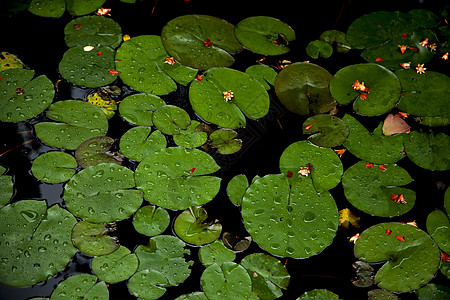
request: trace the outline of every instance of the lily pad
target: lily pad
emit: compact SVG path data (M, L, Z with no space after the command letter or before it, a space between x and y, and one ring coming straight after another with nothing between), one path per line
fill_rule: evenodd
M227 68L212 68L203 73L202 81L196 80L192 82L189 91L189 97L191 105L197 114L204 120L222 127L229 128L236 128L246 126L246 121L245 116L255 120L263 117L269 112L270 100L268 94L264 87L253 77L245 73L235 70Z
M357 258L370 263L386 262L378 271L375 277L375 282L379 287L390 291L399 292L409 292L415 290L428 283L434 276L439 267L440 259L440 254L437 246L430 236L423 231L411 225L400 223L382 223L373 226L362 232L355 245L354 253ZM409 281L404 279L409 277Z
M411 127L400 117L396 116L392 114L388 114L385 120L384 119L382 130L384 135L390 135L403 133L408 131Z
M346 123L339 118L332 116L324 114L320 114L311 117L306 120L303 124L303 133L313 134L307 138L310 142L320 147L324 147L329 148L337 146L343 143L347 138L349 133L349 129Z
M277 259L269 255L262 253L253 253L243 258L240 264L242 266L246 269L252 281L252 294L261 299L276 299L282 296L282 289L286 290L290 281L290 276L285 266Z
M434 240L442 251L446 253L450 253L450 221L447 215L443 211L439 210L433 210L428 216L426 222L426 226L427 230L430 235Z
M137 256L131 253L129 249L121 245L117 250L112 253L108 255L94 257L91 264L92 270L99 278L99 279L109 283L114 283L126 280L132 276L136 271L138 267L139 262Z
M169 135L174 135L179 134L181 130L185 130L190 125L191 121L188 113L183 109L177 106L171 105L164 105L155 110L152 117L154 125L163 133Z
M208 138L208 134L204 131L203 132L204 124L197 121L192 120L190 125L184 130L180 130L178 134L173 136L173 139L176 145L181 146L187 148L194 148L199 147L206 143Z
M304 258L312 256L326 248L332 242L338 227L338 210L332 196L327 192L317 193L314 188L309 178L299 179L290 186L285 174L271 174L255 180L247 190L242 203L242 217L246 228L257 244L270 253L281 257Z
M411 70L400 70L395 72L401 83L402 89L402 96L397 106L399 110L413 115L425 117L433 117L449 115L450 113L450 100L448 96L450 92L450 77L438 72L428 71L424 74L419 74Z
M449 298L450 296L450 288L447 286L430 283L423 287L415 291L415 293L419 300L433 299L434 300L444 300Z
M164 275L157 271L147 269L138 272L133 275L128 282L128 289L134 296L144 300L151 300L158 299L164 295L166 291L167 281Z
M76 149L75 153L75 157L80 165L84 168L86 168L102 163L112 163L120 165L122 161L121 155L110 151L111 148L114 143L114 139L110 137L104 136L98 136L89 139L85 141Z
M232 203L233 203L238 206L242 205L243 196L244 196L246 191L249 186L249 183L247 178L244 174L241 174L234 176L229 182L227 186L227 194Z
M215 67L226 67L230 66L234 63L234 59L232 55L242 51L243 47L235 37L235 27L230 23L222 19L216 17L205 15L184 15L171 20L162 28L161 39L164 46L171 56L184 65L194 68L204 70Z
M274 86L275 82L275 79L278 74L274 69L266 65L259 64L257 65L253 65L249 67L244 72L250 75L256 79L264 86L266 90L270 90L270 85Z
M343 144L352 154L363 160L378 164L389 163L393 163L403 158L404 156L404 148L403 143L405 134L386 136L382 134L382 123L372 132L370 132L356 119L350 115L346 114L343 119L349 128L349 135L347 139Z
M108 129L108 122L104 113L98 108L93 105L83 101L73 100L54 102L49 108L45 115L59 122L41 122L35 125L36 134L40 140L49 145L54 147L63 148L70 150L75 150L83 142L93 137L105 135Z
M202 245L208 244L216 240L220 235L222 230L222 226L217 220L210 222L205 222L207 217L207 213L205 209L201 207L197 206L192 206L187 209L180 214L175 220L174 225L174 230L178 237L187 243L199 246Z
M211 156L201 150L195 149L189 149L181 147L172 147L163 149L147 157L140 163L136 169L135 176L136 183L139 189L143 191L145 199L154 204L169 209L183 210L191 206L196 206L204 204L212 200L219 191L221 178L207 175L218 171L219 167Z
M241 149L242 145L242 140L236 138L238 133L233 130L229 129L219 129L212 132L209 136L210 141L210 145L218 149L219 154L227 155L232 154L237 152Z
M166 147L167 143L165 136L158 130L151 132L151 127L138 126L130 129L124 133L120 140L119 146L123 155L139 162L151 154Z
M38 179L44 182L49 183L57 183L64 182L70 179L75 173L75 169L78 165L74 157L67 153L55 151L51 151L43 154L37 157L33 162L31 170L34 176Z
M328 43L333 46L335 46L337 52L340 53L346 53L351 50L352 47L350 43L347 41L345 33L338 30L328 30L323 32L320 36L320 40L321 40Z
M291 171L291 181L304 178L306 176L299 174L301 168L309 165L310 175L306 177L311 177L314 188L317 192L331 190L340 182L343 171L342 162L333 150L328 148L321 148L314 145L307 141L298 141L288 146L282 153L279 164L281 172L286 175Z
M450 188L447 188L447 189L444 195L444 207L446 212L449 217L450 217Z
M150 206L142 206L136 213L133 219L133 225L136 231L147 236L155 236L161 234L166 230L170 223L170 217L168 211L160 207Z
M405 150L407 155L410 160L420 167L425 169L442 171L450 169L450 137L444 133L439 133L435 134L432 132L428 133L422 132L414 131L409 134L409 139L405 138Z
M0 112L0 121L7 122L18 122L27 120L41 113L52 103L55 93L54 88L52 83L45 75L41 75L33 79L34 74L34 70L21 69L17 68L6 70L1 72L0 89L0 105L2 109Z
M186 294L182 295L176 298L175 300L209 300L203 292L192 292L194 293Z
M159 97L155 95L148 94L142 93L134 94L127 97L121 102L119 108L119 112L123 119L134 125L147 126L153 126L152 116L154 111L160 107L165 105L165 102Z
M314 300L319 299L334 300L334 299L338 300L339 296L336 294L326 289L314 289L304 293L299 297L298 296L297 300Z
M312 58L317 59L319 58L319 56L323 58L330 58L333 53L333 47L328 43L324 41L320 40L314 40L309 43L306 48L306 52L308 56Z
M409 189L401 187L410 183L413 181L406 170L394 164L385 166L383 170L372 164L371 167L367 166L365 161L360 161L346 170L343 176L342 183L347 200L358 209L370 214L377 216L386 217L398 216L404 214L413 208L416 198L415 192ZM397 202L392 200L393 195L399 195L403 194L406 203Z
M353 107L354 111L365 116L373 116L380 115L387 112L392 109L399 100L401 93L401 87L400 82L396 75L384 67L377 64L361 64L351 65L343 68L338 71L330 82L330 90L331 94L339 104L348 104L354 100ZM363 83L365 87L369 89L369 93L362 93L367 97L361 97L359 91L353 87L356 81Z
M197 70L182 65L176 61L168 63L167 59L171 57L164 48L160 37L155 35L141 35L130 39L122 44L117 50L116 57L116 66L122 80L134 89L149 94L163 95L174 91L178 88L176 82L184 85L189 83L195 77Z
M7 175L6 175L2 174L4 173L6 169L0 165L0 175L4 175L0 177L0 208L6 205L10 200L12 196L14 191L12 177Z
M81 86L93 88L107 85L113 82L117 79L117 72L115 68L114 58L115 52L111 47L93 43L89 45L79 46L72 47L65 52L59 66L59 71L63 78L72 83ZM86 51L86 50L85 46L92 46L92 50Z
M252 240L251 236L239 236L235 234L233 234L229 232L224 232L222 236L222 241L225 247L236 252L242 252L246 250L251 245L252 241Z
M70 237L72 228L77 221L70 213L56 204L47 209L46 201L28 200L23 200L6 206L0 209L0 252L3 258L0 268L0 282L7 285L19 287L29 286L47 280L67 266L76 252L76 248L72 245Z
M280 55L288 52L291 50L287 46L289 42L295 40L295 31L290 26L276 18L265 16L255 16L244 19L237 24L235 28L235 33L236 37L243 46L253 52L264 55Z
M310 115L328 112L336 106L336 102L331 95L329 88L330 81L333 77L327 70L317 65L309 63L298 62L290 65L281 71L276 78L275 83L275 89L277 96L282 104L289 110L300 115Z
M95 256L106 255L112 253L118 249L120 245L119 244L117 238L107 234L114 230L113 226L109 224L100 224L92 223L84 221L79 221L73 228L71 236L73 245L77 247L81 251L86 254Z
M201 263L206 267L216 263L220 265L224 262L231 262L235 260L236 256L235 252L225 247L221 240L217 240L209 244L201 247L198 252L198 257Z
M66 44L70 47L91 45L94 46L99 45L108 46L112 48L116 48L121 43L122 39L121 28L119 24L112 19L99 16L85 16L83 17L77 18L71 21L65 26L64 31Z
M50 300L78 299L88 299L109 300L109 292L106 283L102 281L98 282L98 278L96 276L88 274L81 274L77 275L73 275L68 278L60 283L55 289L52 293Z
M46 17L60 18L64 13L66 9L72 15L76 16L85 15L91 13L95 11L104 4L105 0L32 0L28 9L32 13L39 16Z
M133 172L125 167L114 164L105 163L93 166L83 170L78 173L65 185L64 192L64 199L67 209L72 212L75 216L89 222L98 223L109 223L122 220L128 217L138 210L143 201L141 192L132 188L135 187Z
M215 263L205 269L200 279L202 288L207 297L212 300L225 299L232 299L241 300L248 299L251 293L252 285L250 277L245 269L240 265L233 262L225 262L220 265Z

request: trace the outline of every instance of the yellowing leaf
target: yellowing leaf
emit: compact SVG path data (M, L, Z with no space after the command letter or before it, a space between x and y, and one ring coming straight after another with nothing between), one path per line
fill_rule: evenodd
M344 228L348 228L350 224L355 227L358 227L359 229L359 225L360 217L357 216L350 211L350 209L346 208L339 211L339 226L341 226Z

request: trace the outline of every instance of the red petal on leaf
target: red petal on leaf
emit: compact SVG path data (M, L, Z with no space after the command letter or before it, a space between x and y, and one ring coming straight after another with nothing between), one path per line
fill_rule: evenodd
M391 229L387 229L386 231L386 235L391 235L392 231Z
M361 99L366 100L367 98L367 94L365 93L361 93L360 96Z
M405 39L408 38L408 34L406 33L404 33L400 36Z
M119 72L116 70L109 70L109 74L113 75L117 75Z
M95 54L98 56L100 56L102 53L103 52L99 51Z
M402 236L396 236L396 239L402 242L406 241L404 240L406 239Z
M196 167L193 167L190 171L191 174L195 171Z
M19 95L22 95L24 93L24 89L22 88L18 88L14 91Z
M203 79L204 78L200 75L197 75L195 78L196 81L202 81Z
M383 58L381 57L376 57L375 61L378 62L382 62L383 60Z
M312 127L314 126L311 124L308 125L305 127L305 130L308 130Z
M383 164L379 164L381 165L378 165L378 167L381 171L385 171L386 169L386 168Z
M74 29L78 30L81 29L82 25L80 24L76 24L75 26L74 24Z
M373 166L373 163L367 162L365 165L365 167L369 168L373 168L374 164Z
M411 46L408 48L415 52L419 51L419 49L418 48L414 46Z
M288 178L292 178L293 174L294 173L288 170L287 173L286 177Z
M442 261L446 262L450 262L450 255L448 255L445 253L441 252L440 255Z
M280 46L280 42L278 40L274 40L273 43L274 44L278 46L279 44Z
M396 202L397 201L399 196L395 194L392 194L390 197L391 200Z
M212 45L212 43L209 37L208 39L207 37L206 41L203 41L204 45L208 47Z

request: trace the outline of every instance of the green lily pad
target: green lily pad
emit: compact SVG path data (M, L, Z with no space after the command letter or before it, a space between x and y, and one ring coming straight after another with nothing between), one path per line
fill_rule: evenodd
M270 90L270 85L274 86L275 82L275 79L278 73L272 68L266 65L259 64L257 65L253 65L249 67L244 72L250 75L256 79L264 86L266 90Z
M218 149L218 153L225 155L232 154L237 152L241 149L242 145L242 140L236 138L238 133L233 130L229 129L219 129L210 133L209 137L210 141L210 145Z
M10 200L13 194L14 190L13 185L12 176L5 175L3 173L7 170L6 169L0 165L0 175L4 176L0 176L0 208L6 205Z
M176 298L175 300L209 300L203 292L192 292L194 293L186 294L182 295Z
M178 237L187 243L198 246L208 244L216 240L220 235L222 230L222 226L217 220L207 223L205 221L207 217L207 213L205 209L201 207L197 206L192 206L187 209L180 214L175 220L174 225L174 230Z
M81 251L86 254L95 256L106 255L114 252L119 248L119 244L117 238L107 234L114 230L113 229L114 227L109 224L100 224L92 223L84 221L80 221L73 227L71 236L73 245L77 247Z
M246 250L251 245L252 241L252 240L251 236L239 236L235 234L233 234L229 232L224 232L222 236L222 241L224 244L224 246L231 250L235 252L242 252Z
M394 164L390 165L386 165L384 171L377 166L367 167L365 161L360 161L346 170L343 176L342 183L347 200L358 209L375 216L386 217L398 216L404 214L413 208L416 199L416 195L414 191L406 188L400 187L411 183L413 180L406 170ZM391 199L392 195L399 195L403 193L404 199L407 203L402 203L396 202Z
M375 277L375 282L379 287L390 291L399 292L409 292L415 290L428 283L434 276L439 267L440 259L440 254L437 246L430 236L423 231L411 225L400 223L382 223L373 226L362 232L354 247L354 251L355 257L369 263L386 262L378 271Z
M158 299L164 295L166 291L167 281L166 277L164 275L157 271L147 269L138 272L133 275L128 282L128 288L132 295L140 299L147 300L151 300Z
M176 285L184 281L191 273L190 267L193 263L192 261L188 261L183 257L191 251L185 248L185 243L178 238L173 236L159 235L150 239L148 247L141 245L136 248L135 253L139 260L139 264L138 271L150 269L161 273L167 280L166 286L171 286Z
M242 46L236 38L234 26L225 20L216 17L205 15L184 15L171 20L163 27L161 34L161 39L167 52L182 64L194 68L204 70L215 67L226 67L231 66L234 62L234 57L230 54L235 54L243 50Z
M283 174L288 175L288 172L291 172L291 181L304 178L305 176L298 173L302 167L306 167L309 163L310 175L306 177L311 177L314 188L317 192L331 190L340 182L343 171L342 162L333 150L328 148L321 148L314 145L307 141L298 141L288 146L283 152L280 158L280 170Z
M235 260L236 256L235 252L225 247L221 240L217 240L209 244L201 247L198 252L198 257L201 263L206 267L216 263L220 265L225 262L231 262Z
M314 289L304 293L299 297L298 296L297 300L314 300L318 299L329 300L339 299L338 295L326 289Z
M190 125L191 121L188 113L183 109L177 106L171 105L165 105L160 107L155 110L152 116L154 125L163 133L169 135L174 135L179 134L181 130L185 130Z
M371 290L366 294L368 295L368 299L373 300L400 300L400 298L396 295L388 291L381 289L373 289L375 290Z
M382 121L379 125L373 132L369 132L359 121L350 115L346 114L343 118L349 129L349 134L347 139L343 144L352 154L363 160L378 164L389 163L393 163L403 158L404 156L404 145L403 147L404 135L407 133L388 136L383 135L382 130Z
M94 12L104 4L106 0L41 0L32 0L28 9L32 13L39 16L45 17L49 17L58 18L62 16L67 8L67 11L72 15L76 16L85 15Z
M168 211L160 207L150 206L142 206L136 213L133 219L133 225L136 231L147 236L155 236L161 234L166 230L170 223L170 217Z
M233 203L238 206L242 205L243 196L244 196L246 191L249 186L249 183L247 178L244 174L241 174L234 176L229 182L227 186L227 194L232 203Z
M450 188L447 188L447 189L444 195L444 207L446 212L449 217L450 217Z
M344 121L339 118L332 116L324 114L321 114L310 117L303 123L303 134L313 134L307 138L312 143L320 147L324 147L329 148L337 146L343 143L347 138L349 134L349 129L347 125ZM305 128L308 126L308 129Z
M443 211L439 210L433 210L428 216L426 222L427 231L437 244L442 251L446 253L450 253L450 221L447 215Z
M115 49L122 41L121 26L112 19L101 16L85 16L83 17L77 18L69 22L64 28L65 40L68 47L92 45L92 46L99 45L108 46Z
M192 106L196 113L204 120L225 128L236 128L246 126L246 121L245 116L255 120L263 117L268 113L270 102L268 94L264 87L253 77L245 73L235 70L227 68L212 68L203 73L202 81L196 80L191 83L189 91L189 99ZM233 93L227 98L225 93Z
M333 53L333 47L328 43L324 41L320 40L314 40L309 43L306 48L306 52L308 56L314 59L318 59L320 57L319 56L323 58L330 58Z
M120 140L119 146L123 155L139 162L151 154L166 147L167 143L165 136L158 130L151 132L151 127L138 126L130 129L124 133Z
M83 170L78 173L65 185L64 192L64 199L67 209L72 212L75 216L89 222L98 223L109 223L122 220L128 217L138 210L142 203L142 194L140 191L133 189L135 186L133 172L125 167L114 164L105 163L93 166Z
M429 299L438 300L442 300L449 299L450 297L450 288L447 286L430 283L423 287L415 291L416 295L417 296L419 300L425 300Z
M182 65L176 61L172 64L167 63L166 59L170 57L162 45L161 38L155 35L142 35L132 38L125 42L117 49L116 57L116 66L122 80L134 89L149 94L163 95L174 91L178 88L176 82L184 85L189 83L195 76L198 71Z
M0 72L5 70L17 68L22 69L24 68L22 61L15 55L4 51L0 53Z
M450 137L444 133L439 133L435 134L432 132L428 133L422 132L414 131L409 134L409 139L405 138L405 150L407 155L410 160L420 167L425 169L442 171L450 169Z
M101 163L112 163L120 165L122 162L122 155L120 154L109 151L114 143L114 139L110 137L104 136L98 136L89 139L85 141L76 149L75 153L75 157L78 162L83 168L87 168Z
M78 46L72 47L65 52L59 66L59 71L63 78L76 85L93 88L107 85L113 82L117 79L117 74L115 68L114 56L115 52L111 47L98 44L89 44L91 45ZM86 51L85 46L90 46L94 47L92 50Z
M377 64L358 64L345 67L339 70L330 82L330 90L331 94L339 104L347 104L354 100L353 107L354 111L361 115L370 116L376 116L387 112L392 109L399 100L401 93L401 87L400 82L396 75L384 67ZM363 83L365 87L369 89L369 93L363 93L368 97L364 99L360 96L360 92L353 87L356 81Z
M29 286L47 280L67 266L76 252L76 248L72 245L70 237L72 228L77 221L70 213L56 204L47 209L46 201L28 200L22 200L6 206L0 209L0 252L3 256L2 264L0 264L0 282L7 285L19 287Z
M240 265L233 262L225 262L220 265L215 263L207 267L200 278L202 288L207 297L212 300L225 299L232 299L241 300L248 299L251 293L252 285L250 277L245 269Z
M18 122L27 120L41 113L52 103L55 93L54 88L52 83L45 75L41 75L33 79L34 74L34 70L20 69L16 68L7 70L1 72L0 89L0 106L3 108L0 112L0 121L7 122Z
M415 117L414 120L420 124L431 127L442 127L450 125L450 114L448 115L433 117Z
M276 78L275 83L275 89L277 96L282 104L288 109L293 112L300 115L310 115L328 112L336 106L336 102L331 95L329 88L330 81L333 77L327 70L317 65L309 63L298 62L290 65L281 71Z
M323 32L320 36L320 40L321 40L330 44L331 45L336 47L336 51L339 53L346 53L351 50L352 47L350 43L347 41L345 33L338 30L328 30Z
M276 299L282 296L282 289L286 290L290 281L290 276L286 267L276 258L263 253L253 253L243 258L240 264L242 266L246 269L252 281L252 294L256 296L259 299Z
M96 276L88 274L81 274L77 275L73 275L68 278L60 283L55 289L52 293L50 300L78 299L88 299L109 300L109 291L105 282L102 281L98 282L98 278Z
M155 95L141 93L139 94L134 94L127 97L120 103L119 108L119 112L123 119L134 125L147 126L153 126L152 116L154 111L160 107L165 105L165 102L159 97Z
M143 191L145 199L154 204L169 209L183 210L191 206L198 206L206 203L213 199L219 190L221 178L207 175L218 171L219 167L211 156L201 150L195 149L189 149L181 147L172 147L163 149L147 157L140 163L136 169L135 176L136 183L139 189Z
M204 131L203 132L204 124L197 121L192 120L190 125L184 130L180 130L178 134L173 136L174 143L179 146L187 148L194 148L199 147L206 143L208 138L208 134Z
M255 180L246 191L242 204L242 217L246 228L257 244L270 253L281 257L304 258L312 256L326 248L332 242L338 227L338 210L332 196L327 192L317 193L314 188L309 178L299 179L290 186L285 174L271 174Z
M37 157L33 162L31 170L34 176L38 179L44 182L49 183L57 183L64 182L70 179L75 173L75 169L78 165L74 157L67 153L55 151L51 151L53 152L48 152Z
M433 117L449 115L450 113L450 100L448 96L450 92L450 77L438 72L428 71L424 74L419 74L411 70L400 70L395 72L401 83L402 89L402 96L397 106L399 110L413 115L425 117Z
M40 122L35 125L36 134L40 140L49 145L54 147L63 148L70 150L75 150L83 142L93 137L105 135L108 129L108 122L106 116L100 109L93 105L83 101L73 100L54 102L49 108L45 115L59 122Z
M136 271L138 267L139 262L137 256L131 253L129 249L121 245L117 250L112 253L108 255L94 257L91 264L92 270L99 279L109 283L114 283L126 280L132 276Z
M264 55L280 55L288 52L291 50L287 46L289 42L295 40L295 31L287 24L275 18L266 16L255 16L244 19L237 24L235 28L235 33L236 37L243 46L253 52Z

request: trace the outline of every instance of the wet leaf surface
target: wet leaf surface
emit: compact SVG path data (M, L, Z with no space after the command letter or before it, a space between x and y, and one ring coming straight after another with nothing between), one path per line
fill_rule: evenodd
M41 155L34 160L31 170L34 176L38 179L44 182L49 183L57 183L64 182L68 180L76 173L75 169L78 165L74 157L67 153L53 151Z
M137 232L149 236L155 236L163 233L167 228L170 224L170 217L168 211L160 207L150 206L143 206L138 210L134 216L133 221L133 225Z
M437 170L441 171L450 169L450 137L444 133L439 133L435 134L432 132L428 133L415 131L410 133L409 139L405 139L405 150L407 155L410 160L420 167L431 170Z
M101 300L105 300L109 299L109 291L106 285L106 283L102 281L98 282L98 278L96 276L88 274L80 274L71 276L65 280L60 283L53 292L50 299L58 300L74 298L96 299Z
M81 251L86 254L96 256L107 255L112 253L116 251L120 246L117 238L112 236L108 235L114 229L113 225L109 224L102 223L98 224L84 221L80 221L73 227L71 236L73 245L77 247Z
M323 114L319 114L311 117L304 121L303 126L303 133L313 134L307 138L310 142L320 147L335 147L343 143L347 138L349 133L349 129L346 123L339 118L332 116Z
M206 267L215 263L220 265L224 262L231 262L235 260L236 256L235 252L225 247L221 240L217 240L209 244L202 246L199 250L198 256L201 263Z
M132 276L136 271L138 267L139 262L137 256L124 246L120 246L117 250L110 254L103 256L96 256L92 261L92 269L95 275L99 276L99 279L104 281L108 283L114 283L126 280Z
M77 161L83 168L87 168L101 163L111 163L120 165L122 162L122 158L120 154L109 151L114 143L114 139L107 136L98 136L89 139L85 141L76 149L75 153L75 157Z
M151 132L151 127L140 126L129 129L121 138L119 146L122 152L126 157L130 158L139 162L143 160L144 158L157 151L166 148L167 142L165 136L158 130Z
M135 125L146 126L153 126L152 116L155 110L165 105L165 101L156 95L141 93L139 94L134 94L127 97L120 103L119 110L120 114L124 119L130 123Z

